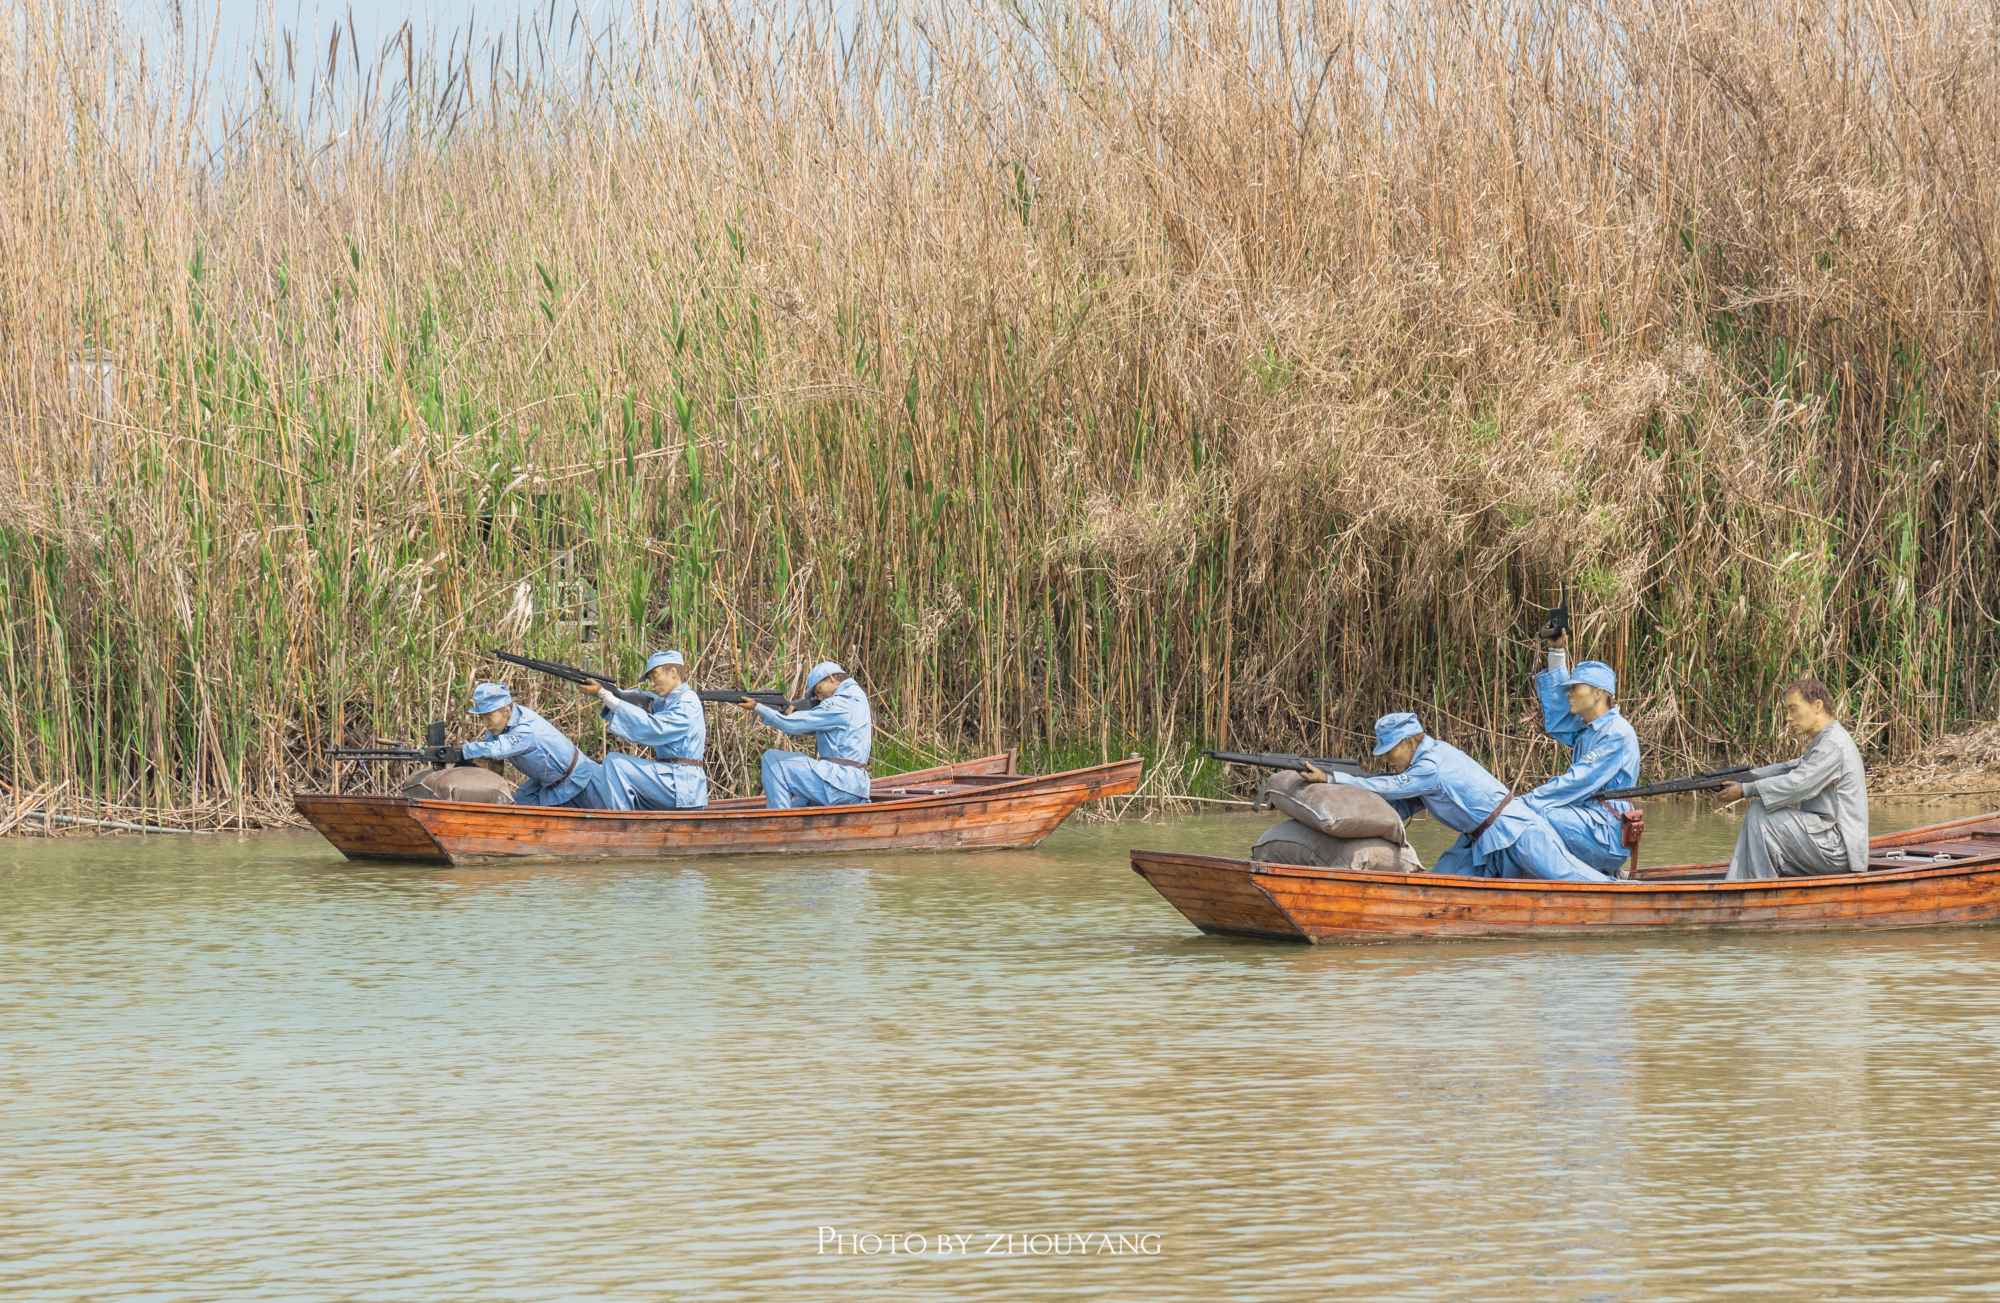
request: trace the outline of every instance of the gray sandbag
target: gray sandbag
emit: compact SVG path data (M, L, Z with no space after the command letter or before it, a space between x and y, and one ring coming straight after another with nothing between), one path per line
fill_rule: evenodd
M400 794L409 798L495 804L512 804L514 785L501 775L475 765L464 765L429 771L414 776L402 785Z
M1402 820L1384 798L1365 789L1333 783L1307 784L1302 773L1277 770L1260 785L1257 803L1275 808L1311 828L1336 839L1376 838L1401 847L1407 841Z
M1335 839L1297 820L1288 820L1267 830L1252 848L1250 859L1260 863L1278 863L1369 872L1423 872L1423 867L1415 852L1406 845L1399 845L1380 838Z

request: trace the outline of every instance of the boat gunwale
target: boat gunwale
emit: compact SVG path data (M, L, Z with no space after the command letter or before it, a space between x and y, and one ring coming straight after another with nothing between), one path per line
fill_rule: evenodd
M1047 775L1021 775L1003 783L991 784L963 792L926 795L893 801L857 801L837 805L778 808L695 809L667 811L625 811L448 801L377 794L297 793L293 801L337 802L359 806L487 813L502 817L513 811L580 820L614 819L672 823L712 819L745 820L903 811L1022 794L1021 788L1089 775L1105 774L1122 766L1143 766L1142 759L1129 758ZM1067 790L1065 785L1050 791Z

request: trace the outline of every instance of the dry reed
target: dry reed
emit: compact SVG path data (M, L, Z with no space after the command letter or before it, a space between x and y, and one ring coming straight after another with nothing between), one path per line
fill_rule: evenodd
M859 10L629 7L604 20L548 9L484 47L266 48L245 86L184 85L98 1L5 5L0 286L0 776L24 794L69 781L61 801L246 820L329 778L324 749L456 716L492 645L634 669L650 647L684 647L704 682L786 683L823 654L850 662L875 694L893 761L1021 743L1041 761L1218 743L1350 749L1376 711L1405 707L1509 773L1550 765L1525 688L1526 636L1566 582L1585 651L1613 662L1657 769L1775 746L1771 689L1805 671L1834 682L1867 745L1891 753L1995 702L1995 192L2000 56L1990 6L1768 3L1268 6L910 5ZM714 726L723 785L746 791L763 737L731 718ZM512 679L582 737L598 730L555 685Z

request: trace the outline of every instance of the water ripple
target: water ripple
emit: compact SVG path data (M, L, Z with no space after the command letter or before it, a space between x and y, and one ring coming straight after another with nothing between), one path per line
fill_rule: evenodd
M1864 938L1808 936L1319 949L1200 937L1123 864L1125 842L1239 847L1258 825L1218 819L1055 840L1033 853L435 871L343 864L314 837L277 837L166 847L117 839L8 847L0 873L0 1293L39 1298L366 1300L508 1298L1690 1299L1752 1291L1788 1297L1949 1298L1995 1288L1999 1105L1987 1085L2000 1024L2000 932L1943 930ZM924 1237L925 1252L820 1252L821 1226L843 1236Z

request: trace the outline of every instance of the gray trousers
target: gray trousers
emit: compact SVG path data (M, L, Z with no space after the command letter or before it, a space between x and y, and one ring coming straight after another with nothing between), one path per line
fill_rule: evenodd
M1767 810L1760 799L1753 797L1729 864L1728 880L1845 874L1849 872L1845 844L1839 828L1830 817L1790 807Z

